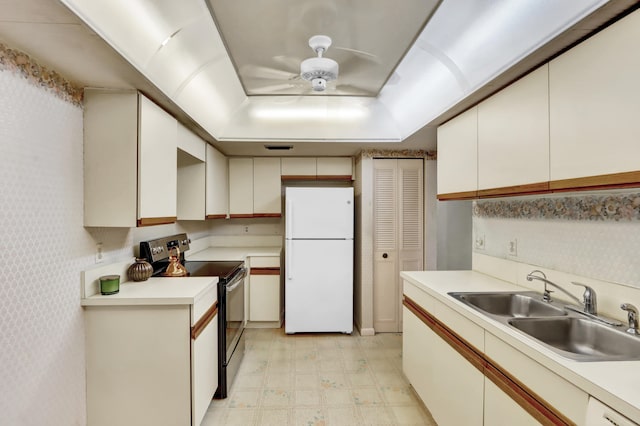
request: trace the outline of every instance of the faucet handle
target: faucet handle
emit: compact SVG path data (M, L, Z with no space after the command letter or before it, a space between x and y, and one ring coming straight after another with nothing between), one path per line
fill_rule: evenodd
M640 334L638 327L638 309L633 305L629 303L624 303L619 307L623 310L628 312L628 322L629 326L627 330L628 333L637 335Z
M595 290L591 287L585 284L573 281L571 283L574 285L581 286L585 288L583 295L584 311L591 314L597 314L597 296Z

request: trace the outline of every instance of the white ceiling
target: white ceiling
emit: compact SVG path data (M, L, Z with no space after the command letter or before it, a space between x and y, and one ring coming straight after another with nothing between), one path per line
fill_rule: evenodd
M295 146L289 155L351 155L362 148L435 149L435 126L528 71L636 3L631 0L586 0L563 2L552 0L444 0L426 26L420 29L430 11L412 20L412 28L396 41L394 35L404 22L389 18L390 29L366 26L357 18L372 1L319 1L294 0L294 8L284 0L254 3L274 5L272 15L283 29L269 38L254 30L241 30L221 36L205 0L61 0L66 6L55 0L0 0L0 41L25 52L81 85L141 90L228 155L268 155L263 145L285 143ZM265 52L263 60L242 59L251 66L274 67L273 57L287 56L278 65L304 55L307 34L328 28L344 47L372 51L376 49L362 40L381 36L386 49L402 60L397 64L384 51L371 52L385 64L371 80L385 81L392 71L393 75L377 96L291 96L248 96L248 85L235 71L241 60L227 54L237 37ZM402 2L377 1L374 16L393 17ZM245 18L222 18L215 12L220 28L232 27ZM335 9L348 25L345 31L331 15ZM360 62L364 71L369 60L355 60L347 54L341 61ZM414 2L428 11L433 1ZM406 42L412 32L418 36L409 48ZM300 15L306 19L302 29L295 22ZM261 37L269 39L264 45L258 42ZM342 12L345 3L354 7ZM221 2L245 5L250 2ZM253 26L263 23L254 17Z
M274 0L267 2L253 2L249 8L246 2L221 0L206 0L247 95L257 95L376 96L399 62L418 36L439 3L435 0L403 0L400 8L388 0L318 1L300 0ZM333 59L339 63L339 75L337 81L328 82L326 93L312 92L310 83L299 78L301 61L317 55L309 46L309 38L317 34L326 35L332 39L332 44L323 56Z

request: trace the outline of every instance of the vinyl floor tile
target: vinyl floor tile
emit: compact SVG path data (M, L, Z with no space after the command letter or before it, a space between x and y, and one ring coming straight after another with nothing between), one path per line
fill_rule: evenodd
M287 335L282 329L247 329L245 358L227 398L223 400L213 400L201 426L223 425L262 426L396 426L407 425L436 426L434 420L418 398L402 372L402 335L391 333L365 336L324 333Z

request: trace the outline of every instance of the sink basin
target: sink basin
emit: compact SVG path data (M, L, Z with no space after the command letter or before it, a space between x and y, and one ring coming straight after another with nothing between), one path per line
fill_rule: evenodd
M545 344L557 353L569 358L577 360L590 361L640 360L640 337L629 334L620 329L605 325L592 320L574 317L565 318L515 318L508 321L510 325Z
M566 316L567 312L563 308L541 300L541 295L534 292L451 292L449 295L474 308L493 315L504 317L537 317Z

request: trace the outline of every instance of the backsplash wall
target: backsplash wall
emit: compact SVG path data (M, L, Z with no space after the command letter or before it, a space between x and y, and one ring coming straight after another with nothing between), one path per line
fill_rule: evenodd
M583 193L475 201L473 208L473 230L474 252L501 258L519 261L602 280L640 288L640 191L627 191ZM515 255L510 252L511 244L515 240ZM484 238L484 249L478 246Z
M82 90L56 73L41 66L27 55L0 44L0 145L3 156L0 171L3 201L0 205L0 240L3 244L2 266L0 270L0 400L0 423L9 426L86 425L84 328L80 296L80 271L95 266L96 243L103 243L104 263L131 259L139 241L178 232L188 232L192 240L207 236L211 225L207 222L188 222L137 229L83 228L83 155Z

